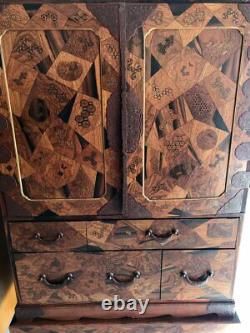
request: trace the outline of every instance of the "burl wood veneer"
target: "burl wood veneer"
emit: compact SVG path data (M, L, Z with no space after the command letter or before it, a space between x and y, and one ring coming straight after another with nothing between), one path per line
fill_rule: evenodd
M188 0L184 3L153 1L121 1L53 2L6 0L0 5L1 60L0 65L0 169L1 213L14 275L18 300L12 331L16 333L79 332L207 332L234 331L235 312L233 293L242 224L250 178L250 112L249 108L250 70L250 4L240 1L233 3L201 3ZM143 316L138 311L103 311L100 304L102 298L112 298L115 294L127 300L132 297L151 300ZM138 318L115 321L125 317Z

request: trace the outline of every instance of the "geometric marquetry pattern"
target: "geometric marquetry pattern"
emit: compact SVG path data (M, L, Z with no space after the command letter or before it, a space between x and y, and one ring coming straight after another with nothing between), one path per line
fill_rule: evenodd
M231 299L232 295L232 283L234 275L235 261L235 251L231 250L201 250L203 251L195 250L191 251L168 251L163 251L162 282L162 300L180 300L209 299L214 300ZM212 272L213 276L208 279L206 284L202 285L190 285L180 274L181 271L185 271L192 279L197 279L208 271Z
M99 250L150 249L168 249L211 248L235 248L238 226L237 219L182 219L176 220L168 219L152 220L148 219L146 220L119 220L112 222L91 221L87 223L87 241L91 249ZM17 239L16 234L22 234L21 227L15 227L13 235L17 240L17 243L22 241ZM152 230L153 236L148 235L148 230ZM171 236L173 230L176 232Z
M129 133L127 140L127 167L128 211L139 217L150 217L183 216L209 214L232 213L243 211L245 189L250 185L249 154L250 145L241 144L250 141L249 93L250 42L247 32L249 28L249 5L196 3L192 4L162 4L127 4L126 35L127 42L126 47L127 114L126 123ZM138 13L137 17L132 16L134 11Z
M145 158L144 170L145 180L145 195L150 199L187 198L212 197L221 195L225 188L229 150L239 67L242 40L242 36L237 30L231 29L204 29L196 37L195 30L173 30L163 29L155 30L147 36L146 43L147 54L146 65L150 72L146 80L145 95L145 119L146 127L144 139L145 144L144 148Z
M192 4L155 4L128 3L123 7L115 3L101 5L78 3L38 4L13 4L1 6L0 15L0 32L6 35L2 37L1 52L5 63L0 63L0 156L0 190L6 193L7 213L17 216L25 215L106 214L120 211L121 158L120 151L121 128L120 109L121 96L127 99L123 119L126 132L128 203L135 217L160 217L243 212L245 190L250 184L248 148L240 144L249 141L250 121L248 106L250 81L249 74L250 63L249 38L246 32L249 28L249 4L196 3ZM82 54L83 50L70 39L70 34L84 35L94 40L98 50ZM120 89L120 52L125 53L126 92L122 95ZM32 153L45 149L51 163L44 162L45 167L30 160ZM33 100L38 86L49 88L49 96ZM15 137L20 155L17 166L11 131L12 124L15 130ZM11 83L7 74L8 93L5 86L4 67L15 74ZM181 72L185 79L173 78L175 71L171 70L170 64ZM175 94L169 99L170 90L160 87L164 84L169 81ZM119 31L119 17L126 17L125 30ZM126 50L119 43L119 34L127 39ZM11 102L14 124L10 123L8 102ZM57 120L61 130L58 136L52 125ZM153 95L151 82L153 78L158 80ZM190 54L195 66L188 69ZM20 195L19 177L23 188L24 195ZM22 63L24 74L20 73L18 63ZM171 47L178 56L172 59ZM68 145L76 150L69 155ZM54 99L55 94L60 100L59 105ZM60 147L59 140L68 142ZM30 123L36 131L31 134ZM48 125L44 117L53 121ZM193 79L186 79L189 72ZM97 122L92 120L101 114ZM76 182L85 186L74 186ZM176 156L176 149L182 153ZM52 126L50 133L45 132ZM65 199L60 201L53 198Z
M118 14L118 6L114 4L111 11L109 3L102 7L91 4L64 3L60 4L33 4L21 5L17 4L2 6L0 12L0 31L2 35L0 73L0 142L1 148L0 165L1 191L6 192L7 211L13 215L79 215L112 214L119 211L119 194L121 182L120 154L121 150L119 130L120 126L120 58ZM16 145L13 145L12 128ZM117 204L113 205L113 199Z
M103 127L102 116L103 112L101 103L102 99L100 81L100 50L99 40L95 33L89 30L67 31L28 31L8 32L3 39L3 44L11 39L10 54L9 59L6 59L6 70L11 109L15 117L14 127L23 191L26 196L32 199L93 198L101 197L105 191Z
M124 299L128 299L132 297L140 297L143 299L149 298L153 300L159 300L160 296L161 256L161 251L111 251L113 252L94 253L70 252L30 254L15 254L18 279L21 291L21 302L25 304L57 304L64 303L71 304L91 302L99 302L106 297L111 298L119 292ZM53 289L48 287L39 280L39 276L46 273L49 279L56 279L59 275L63 277L67 272L72 272L75 278L72 282L62 288ZM118 278L126 281L133 276L134 271L139 271L141 274L140 278L130 285L122 288L118 284L110 283L107 279L107 274L111 272Z
M234 248L236 244L238 225L238 219L229 218L209 219L190 219L130 220L103 221L73 222L49 222L19 223L15 222L10 224L10 231L13 248L15 252L52 252L70 250L85 251L88 245L88 250L101 252L107 250L127 250L166 249L219 248ZM51 240L51 242L39 242L35 236L38 232L44 240ZM56 241L59 234L64 234L60 241ZM148 234L148 230L152 230L153 236ZM171 236L172 230L178 231Z

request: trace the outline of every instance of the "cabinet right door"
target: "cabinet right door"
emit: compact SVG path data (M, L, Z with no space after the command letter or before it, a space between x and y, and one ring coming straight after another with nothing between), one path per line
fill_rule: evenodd
M244 192L249 183L249 174L246 170L250 146L243 141L248 141L249 113L247 106L248 90L249 60L247 27L248 25L245 7L223 4L157 4L153 5L139 4L131 4L126 7L127 20L126 39L126 67L127 93L126 97L127 159L127 168L128 208L133 206L139 216L183 216L209 214L234 213L242 211ZM136 9L138 17L132 16Z

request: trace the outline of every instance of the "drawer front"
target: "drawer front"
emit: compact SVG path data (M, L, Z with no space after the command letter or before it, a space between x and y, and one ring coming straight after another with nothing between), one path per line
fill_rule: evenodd
M236 254L234 250L195 250L191 251L164 251L163 254L161 296L162 300L180 300L185 301L198 299L221 300L230 299L232 296L232 289L234 280L235 260Z
M50 304L72 303L101 301L106 298L112 298L115 294L124 299L132 298L151 299L159 299L160 295L161 255L160 251L151 251L139 252L133 251L129 252L125 252L102 253L97 254L89 253L64 253L24 254L15 254L17 274L20 290L22 303L29 304L33 303Z
M45 222L23 223L16 222L14 223L10 223L10 229L13 251L22 252L50 252L85 248L87 244L86 235L86 222Z
M177 220L173 219L163 220L122 220L111 222L92 221L87 223L87 232L88 244L105 250L122 249L178 249L207 248L211 247L224 248L235 248L236 238L237 238L238 218L226 219L222 218L220 219L181 219Z

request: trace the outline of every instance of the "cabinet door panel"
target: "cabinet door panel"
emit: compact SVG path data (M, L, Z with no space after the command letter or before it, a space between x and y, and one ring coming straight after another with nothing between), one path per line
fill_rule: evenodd
M146 127L144 134L144 194L148 199L153 200L218 197L224 192L226 181L233 118L237 84L242 40L242 36L238 30L221 28L216 30L208 28L196 36L196 30L157 29L148 34L145 40L145 46L148 52L145 61L146 69L150 70L145 81L145 111L144 115ZM190 36L194 37L189 44Z
M13 160L16 155L16 165L12 166L12 174L19 182L20 190L11 188L6 191L11 198L7 202L9 210L14 200L16 208L21 204L24 209L23 215L39 215L49 210L59 215L102 214L102 207L114 198L116 204L109 209L105 208L103 214L117 214L121 208L119 193L121 188L120 121L120 59L119 33L117 4L112 6L114 15L112 29L108 27L109 21L105 15L110 10L110 6L77 4L76 5L44 5L38 10L32 9L31 19L24 7L17 6L7 7L1 12L0 21L11 17L15 14L21 17L18 26L13 23L10 30L5 32L2 37L2 56L3 68L0 79L6 84L6 109L9 109L14 144L11 148ZM6 177L8 173L8 164L3 171ZM21 215L20 210L12 215ZM6 132L9 141L11 141L10 134Z
M240 212L242 210L244 181L240 183L238 177L231 181L237 172L246 170L248 158L244 153L244 160L235 155L235 148L247 138L244 132L239 129L238 121L246 109L246 94L241 86L246 79L244 75L248 61L246 50L249 43L246 31L246 20L236 5L235 12L240 19L231 23L227 14L228 6L221 4L214 6L207 4L193 4L188 6L165 4L128 4L126 8L127 26L126 78L128 86L126 97L127 163L128 213L134 209L139 217L145 216L162 217L169 215L181 216ZM138 18L132 16L132 9L137 10Z

